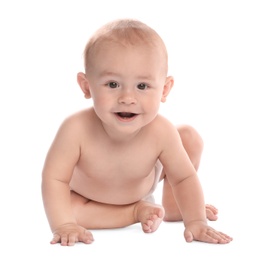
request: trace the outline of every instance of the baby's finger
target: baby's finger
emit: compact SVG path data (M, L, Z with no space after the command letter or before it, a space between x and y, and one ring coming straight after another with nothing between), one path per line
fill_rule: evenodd
M91 232L87 230L85 230L83 234L80 236L79 241L85 243L85 244L89 244L93 242L94 240L93 236Z
M233 238L221 232L217 232L218 241L220 241L217 243L223 243L223 244L231 242L233 239Z
M67 246L68 244L68 235L66 234L62 235L61 236L61 245L63 246Z
M51 244L55 244L60 242L61 239L59 235L57 234L55 234L50 242Z
M193 240L193 235L190 231L186 230L184 231L184 235L186 242L192 242Z
M78 243L78 240L77 235L73 234L70 234L68 238L68 242L67 245L70 246L74 246L77 241Z
M232 239L232 238L221 232L220 232L213 230L209 230L205 236L204 238L205 240L204 242L214 243L223 244L229 243Z

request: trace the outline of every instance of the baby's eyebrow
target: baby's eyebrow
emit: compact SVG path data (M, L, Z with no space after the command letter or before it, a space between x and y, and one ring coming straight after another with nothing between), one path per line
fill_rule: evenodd
M118 73L106 70L105 71L101 71L99 74L99 77L121 77L122 75ZM155 80L153 75L149 74L151 75L131 75L134 76L137 80L142 81L150 81Z
M110 71L104 70L106 71L101 71L99 75L100 77L115 76L116 77L121 76L119 75L121 74Z
M152 75L140 75L136 77L136 78L140 80L144 80L145 82L145 80L149 81L152 80L150 81L154 80L154 76Z

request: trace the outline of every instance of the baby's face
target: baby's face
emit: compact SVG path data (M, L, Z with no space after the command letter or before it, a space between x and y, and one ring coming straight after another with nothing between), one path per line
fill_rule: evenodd
M90 84L90 90L96 113L106 126L118 129L122 131L134 132L151 122L157 115L162 97L166 78L166 67L164 54L159 48L143 45L126 45L113 43L106 44L95 53L94 60L91 61L91 67L86 76Z

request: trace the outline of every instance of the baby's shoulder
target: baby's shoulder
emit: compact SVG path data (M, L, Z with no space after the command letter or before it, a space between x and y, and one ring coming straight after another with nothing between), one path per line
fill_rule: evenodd
M65 118L64 123L70 124L74 124L88 122L92 118L94 113L92 112L94 111L93 108L89 108L87 109L81 110L76 112L72 114L71 114Z
M161 139L167 139L171 137L172 138L176 137L178 135L178 131L177 128L172 121L165 117L161 115L158 115L153 122L153 123L151 126L153 130L153 133L160 136Z
M88 123L91 122L93 123L93 114L92 109L86 109L79 111L72 114L65 118L62 123L60 127L60 129L62 129L66 130L70 132L77 132L78 135L82 129L84 132L89 125L92 125Z
M154 121L153 122L154 124L153 125L154 127L162 130L163 131L169 130L170 132L172 129L176 129L176 128L172 121L171 121L167 118L166 117L159 114L158 114Z

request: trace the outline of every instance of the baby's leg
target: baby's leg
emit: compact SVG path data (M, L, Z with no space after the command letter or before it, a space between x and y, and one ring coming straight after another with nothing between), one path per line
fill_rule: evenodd
M164 215L164 211L161 206L155 205L145 201L139 201L139 202L127 205L117 205L105 204L89 200L72 191L71 194L71 202L72 208L76 218L78 224L88 229L98 229L119 228L128 226L136 223L141 222L142 228L144 232L153 232L156 230L163 219Z
M178 131L182 140L183 145L188 155L196 170L197 171L199 167L200 162L203 148L203 141L202 139L195 129L190 126L185 125L178 127ZM165 209L165 216L164 221L178 221L182 220L182 217L175 200L172 191L172 190L170 185L165 175L163 187L162 203ZM210 205L205 205L207 217L210 220L217 220L217 210L214 206Z

